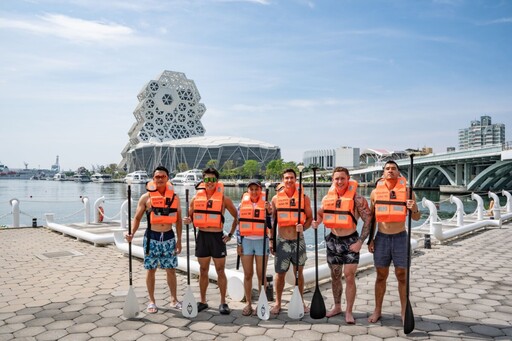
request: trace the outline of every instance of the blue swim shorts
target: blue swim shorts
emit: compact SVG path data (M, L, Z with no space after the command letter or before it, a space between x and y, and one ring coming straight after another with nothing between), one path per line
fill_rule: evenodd
M245 236L242 240L243 255L250 256L254 255L257 256L263 256L263 238L259 239L250 239L246 237ZM268 239L265 239L265 246L266 254L268 257L269 253L269 246Z
M374 242L375 249L374 254L374 263L376 267L389 267L392 261L395 267L407 268L407 244L408 238L406 230L396 234L385 234L377 232Z
M176 268L178 264L175 252L176 242L174 236L173 230L165 232L160 232L150 231L148 239L148 233L144 234L143 247L145 251L149 239L150 245L150 249L149 254L144 256L144 268L147 270L157 269L159 267L163 269L172 269Z

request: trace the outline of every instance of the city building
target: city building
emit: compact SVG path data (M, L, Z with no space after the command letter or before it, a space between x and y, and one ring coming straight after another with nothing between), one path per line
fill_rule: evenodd
M505 143L505 125L500 123L496 124L492 124L490 116L481 116L480 120L473 120L468 128L459 129L459 149L462 150L497 144L501 144Z
M148 82L137 95L139 102L134 111L135 121L128 132L129 141L121 153L122 159L120 166L130 172L138 170L144 170L149 173L157 166L162 165L168 168L171 172L175 172L184 165L189 168L204 168L207 162L211 160L217 160L217 168L221 169L226 160L233 160L235 167L241 166L248 160L258 161L263 167L272 160L281 158L280 147L264 142L244 138L227 136L217 137L205 136L206 130L200 120L206 111L205 105L200 102L201 98L194 81L187 79L184 73L169 71L163 71L156 79Z
M333 169L340 166L351 169L359 167L360 152L359 148L355 148L343 146L335 149L326 149L305 151L303 155L303 162L306 167L315 165L324 169Z

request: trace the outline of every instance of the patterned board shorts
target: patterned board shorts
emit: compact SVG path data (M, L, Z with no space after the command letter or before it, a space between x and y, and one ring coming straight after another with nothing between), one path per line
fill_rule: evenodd
M337 236L332 233L326 236L327 260L328 264L332 265L341 264L358 264L359 262L360 254L353 252L349 250L350 245L358 241L358 233L354 232L353 234L346 236Z
M275 251L275 257L274 264L276 273L280 273L287 272L291 263L296 266L297 249L296 246L297 245L296 240L297 239L291 240L284 239L280 237L277 237L277 248ZM304 266L306 262L307 258L306 251L306 246L305 241L303 235L301 235L299 243L299 266Z
M159 267L163 269L172 269L176 268L178 264L175 252L176 242L174 237L174 233L166 232L162 234L158 232L151 231L151 236L149 240L150 244L150 250L149 255L145 255L144 260L144 268L148 270L156 269ZM143 248L146 250L148 239L146 234L143 241ZM171 236L171 238L166 239Z

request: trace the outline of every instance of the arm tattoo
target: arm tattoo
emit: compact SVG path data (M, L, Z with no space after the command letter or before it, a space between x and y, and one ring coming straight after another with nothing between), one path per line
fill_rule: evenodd
M361 231L360 239L364 241L368 236L370 232L370 229L372 221L372 214L367 201L365 198L359 195L356 195L355 200L355 205L360 217L363 220L364 224Z

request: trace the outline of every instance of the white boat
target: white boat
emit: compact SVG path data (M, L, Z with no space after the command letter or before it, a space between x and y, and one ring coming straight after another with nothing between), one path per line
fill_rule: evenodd
M113 182L112 176L111 174L107 174L95 173L91 176L92 181L98 183L109 183Z
M58 173L54 175L53 180L56 181L66 181L67 179L66 180L66 175L63 173Z
M202 171L198 169L193 169L185 172L177 173L175 177L170 180L173 185L187 185L194 186L201 182L202 180Z
M73 176L73 180L76 182L82 182L80 183L90 182L92 181L90 177L88 175L84 174L77 174Z
M147 183L150 179L148 177L147 173L144 171L136 171L125 175L127 176L123 179L126 183L128 179L131 179L131 183L134 184L143 184Z

